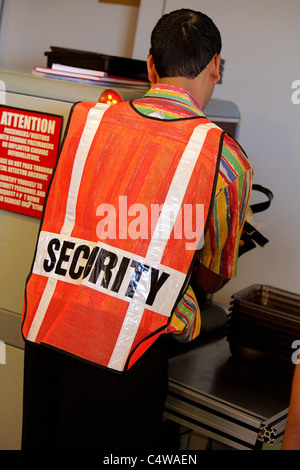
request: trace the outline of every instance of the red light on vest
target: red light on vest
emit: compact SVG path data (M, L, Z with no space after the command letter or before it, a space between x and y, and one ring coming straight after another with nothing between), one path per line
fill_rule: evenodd
M109 104L115 104L123 101L120 95L115 91L111 89L106 89L100 96L98 102Z

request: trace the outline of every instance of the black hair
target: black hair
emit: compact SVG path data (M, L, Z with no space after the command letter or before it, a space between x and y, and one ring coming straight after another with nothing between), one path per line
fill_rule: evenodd
M154 28L151 35L151 44L150 53L152 55L157 72L160 78L169 77L179 77L194 78L201 73L216 54L220 54L222 45L220 32L212 20L206 15L200 12L188 9L180 9L164 15L160 19Z

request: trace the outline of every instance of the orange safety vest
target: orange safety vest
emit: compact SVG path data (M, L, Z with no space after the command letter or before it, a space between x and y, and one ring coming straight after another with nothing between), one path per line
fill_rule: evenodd
M119 371L127 370L150 346L169 324L172 312L187 286L197 250L203 243L204 226L209 216L216 184L224 131L203 117L168 120L142 117L128 101L109 107L105 104L84 102L75 104L71 112L60 155L47 195L32 270L27 280L24 303L22 331L25 340L48 345L96 364Z

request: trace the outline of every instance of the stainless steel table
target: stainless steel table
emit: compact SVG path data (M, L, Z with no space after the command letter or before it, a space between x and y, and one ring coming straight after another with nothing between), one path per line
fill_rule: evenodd
M231 355L227 339L223 338L214 342L188 350L170 359L169 376L169 392L165 407L165 417L171 420L212 439L218 441L231 448L243 450L260 449L264 443L272 445L281 440L283 436L287 416L292 377L277 370Z

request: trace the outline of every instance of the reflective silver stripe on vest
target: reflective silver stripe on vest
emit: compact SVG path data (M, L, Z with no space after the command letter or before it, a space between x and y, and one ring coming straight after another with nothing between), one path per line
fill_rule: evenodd
M163 231L163 237L159 236L155 231L153 235L145 258L149 263L154 262L160 264L164 251L178 214L193 171L209 130L216 127L212 122L205 124L201 124L194 129L186 148L183 153L169 189L166 199L157 224L155 229ZM144 309L140 304L136 304L133 298L130 303L112 355L108 365L108 367L119 371L123 370L143 315ZM169 210L172 206L172 211Z
M60 234L68 236L71 235L75 223L76 207L77 203L78 191L81 181L85 163L94 137L102 119L104 113L107 109L108 105L101 103L97 103L94 107L89 110L86 122L81 137L76 154L73 167L67 202L66 213L64 223ZM27 339L34 342L37 336L46 313L49 304L56 287L57 280L49 278L42 296L37 310L29 331Z

